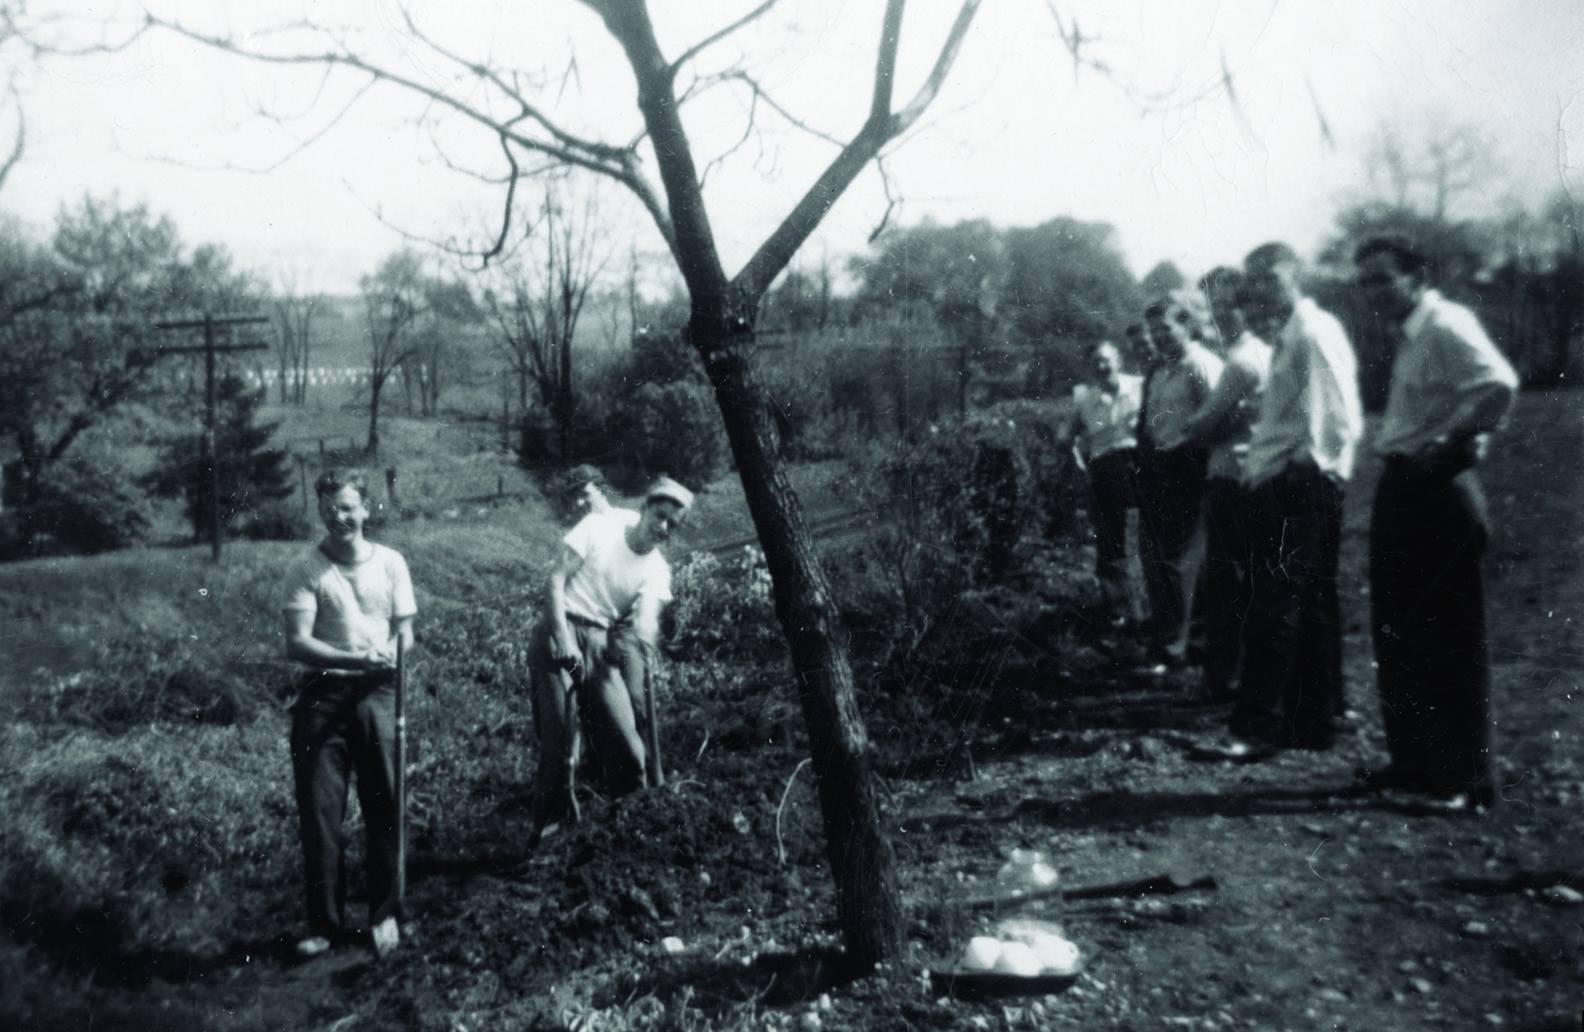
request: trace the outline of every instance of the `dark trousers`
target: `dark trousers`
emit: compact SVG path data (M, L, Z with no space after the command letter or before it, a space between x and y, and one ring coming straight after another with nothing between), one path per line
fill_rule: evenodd
M1151 630L1162 641L1169 644L1180 639L1185 631L1193 585L1187 580L1185 563L1199 525L1207 455L1201 450L1185 448L1166 451L1152 450L1140 467L1141 562L1150 609Z
M1088 463L1088 478L1090 489L1090 514L1096 537L1096 576L1111 603L1126 599L1126 535L1128 510L1137 507L1135 480L1136 456L1132 448L1120 448L1095 458Z
M1265 739L1280 745L1324 749L1333 744L1335 719L1344 708L1341 660L1341 629L1337 587L1343 499L1342 484L1324 475L1310 460L1293 464L1250 491L1251 598L1243 636L1243 667L1230 728L1235 735Z
M1488 535L1484 496L1472 469L1456 474L1417 471L1400 460L1389 460L1378 484L1371 522L1370 565L1373 639L1386 735L1393 769L1405 785L1433 791L1472 791L1489 795L1494 789L1488 645L1485 620L1481 563Z
M644 689L647 664L635 635L628 626L606 629L574 621L569 626L577 640L581 664L576 676L553 665L549 649L550 622L542 618L533 629L528 655L539 753L534 795L534 822L540 828L569 816L570 796L586 730L599 787L615 795L624 794L644 786L646 768Z
M1253 595L1250 525L1251 493L1238 481L1216 476L1206 481L1204 497L1206 552L1199 592L1195 595L1195 617L1203 620L1205 644L1203 675L1205 688L1215 696L1234 690L1242 663L1244 630Z
M354 776L365 826L371 926L398 914L396 866L398 852L395 795L395 687L390 678L333 678L314 674L305 678L302 692L293 712L290 746L306 879L306 900L310 927L314 933L333 937L346 930L345 907L346 896L344 820L349 780Z

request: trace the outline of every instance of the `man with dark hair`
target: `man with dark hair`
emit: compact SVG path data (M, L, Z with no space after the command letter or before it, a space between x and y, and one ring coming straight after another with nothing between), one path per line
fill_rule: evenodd
M1250 500L1241 478L1253 421L1270 369L1271 348L1248 329L1243 309L1244 276L1240 270L1224 266L1211 270L1199 283L1209 302L1211 316L1225 345L1223 373L1209 397L1190 420L1186 432L1191 443L1209 450L1204 496L1206 544L1205 570L1196 604L1196 620L1201 614L1206 638L1201 693L1207 699L1226 699L1234 691L1242 657L1241 638L1252 596L1248 525Z
M1425 258L1410 244L1390 237L1365 242L1355 253L1359 288L1375 313L1404 327L1392 367L1389 399L1374 446L1386 461L1374 498L1370 542L1372 631L1390 766L1374 775L1369 784L1429 794L1456 808L1491 805L1495 800L1489 666L1481 562L1488 535L1486 505L1475 469L1488 440L1511 407L1519 379L1471 311L1429 288Z
M1145 420L1154 449L1147 492L1154 502L1153 544L1143 568L1151 602L1151 645L1158 659L1175 665L1185 662L1193 580L1188 561L1199 529L1207 452L1187 435L1190 420L1212 392L1221 375L1223 363L1201 343L1205 331L1195 311L1183 299L1165 298L1150 305L1144 312L1150 336L1162 360L1160 370L1152 380Z
M670 568L659 550L692 507L693 493L672 479L663 476L647 490L641 512L618 508L588 514L564 536L562 551L549 575L543 613L530 635L529 660L540 749L536 781L533 836L536 841L547 826L575 812L570 792L578 755L578 720L586 720L609 789L622 794L643 785L647 750L643 730L646 680L657 657L661 608L672 599Z
M1113 343L1103 340L1089 349L1092 383L1074 388L1074 454L1079 466L1086 472L1090 488L1090 514L1096 537L1096 577L1107 609L1127 609L1126 534L1128 509L1135 507L1136 435L1142 388L1142 378L1121 372L1121 355Z
M1284 243L1269 243L1253 250L1245 259L1243 297L1251 323L1275 326L1270 373L1244 463L1244 479L1250 493L1253 597L1243 635L1244 661L1230 729L1233 737L1221 750L1231 758L1257 758L1281 748L1329 749L1343 705L1340 610L1337 589L1344 484L1351 475L1363 423L1354 354L1341 324L1304 294L1298 256Z
M611 507L607 497L609 485L603 473L596 467L590 464L578 464L558 475L554 480L554 500L562 520L566 525L574 525L589 514L608 511Z
M317 956L346 936L343 822L349 781L354 773L366 831L371 935L376 951L383 956L399 943L398 863L394 694L398 639L410 651L416 606L407 564L396 550L366 540L362 532L369 513L367 483L360 472L328 470L316 482L319 514L327 536L288 573L284 611L287 657L307 667L293 711L290 746L305 866L309 935L296 945L301 957Z

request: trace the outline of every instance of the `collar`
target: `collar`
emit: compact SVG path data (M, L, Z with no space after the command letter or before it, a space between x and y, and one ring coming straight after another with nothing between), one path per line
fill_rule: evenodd
M1406 336L1411 339L1421 333L1430 319L1435 309L1441 302L1441 296L1438 291L1433 288L1427 288L1423 292L1415 308L1404 323L1404 331Z
M1283 325L1278 338L1289 342L1294 336L1302 334L1301 328L1304 323L1311 320L1313 313L1317 306L1311 297L1303 296L1296 301L1287 321Z

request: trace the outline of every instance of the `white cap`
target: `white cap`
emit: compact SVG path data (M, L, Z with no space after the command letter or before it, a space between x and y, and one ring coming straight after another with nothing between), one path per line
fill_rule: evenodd
M661 499L672 501L686 510L691 508L694 498L693 492L672 478L661 476L650 485L645 494L645 502Z

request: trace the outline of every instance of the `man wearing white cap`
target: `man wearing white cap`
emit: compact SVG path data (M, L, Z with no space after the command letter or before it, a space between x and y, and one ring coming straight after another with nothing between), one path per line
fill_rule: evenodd
M589 513L564 536L562 551L549 575L544 612L533 631L528 652L540 749L535 791L535 835L567 814L576 752L578 710L582 711L610 789L620 795L643 785L647 750L639 723L643 719L645 678L657 655L661 609L672 598L670 569L659 549L682 522L694 499L691 490L664 476L649 487L640 512L616 507Z

